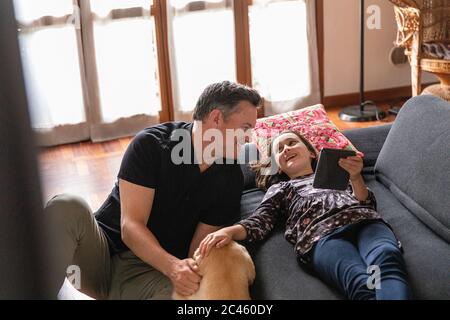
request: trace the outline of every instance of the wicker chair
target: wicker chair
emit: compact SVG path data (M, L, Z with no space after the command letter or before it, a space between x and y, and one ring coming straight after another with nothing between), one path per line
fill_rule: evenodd
M388 0L394 4L398 30L396 45L405 48L405 52L409 59L411 67L412 83L412 92L413 96L421 94L431 94L439 96L450 102L450 0ZM431 86L422 91L421 78L422 71L426 71L434 74L440 79L440 84Z

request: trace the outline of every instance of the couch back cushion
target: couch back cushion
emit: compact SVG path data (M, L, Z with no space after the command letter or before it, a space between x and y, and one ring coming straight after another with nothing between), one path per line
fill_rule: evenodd
M385 186L389 188L396 198L425 224L444 239L450 243L450 105L445 101L433 96L424 95L410 99L402 108L388 135L385 143L376 162L375 169L377 177Z
M241 149L241 153L239 155L238 161L241 166L241 168L244 178L244 190L247 190L251 189L256 188L255 173L250 167L250 163L258 161L259 157L259 153L257 148L254 143L248 143Z

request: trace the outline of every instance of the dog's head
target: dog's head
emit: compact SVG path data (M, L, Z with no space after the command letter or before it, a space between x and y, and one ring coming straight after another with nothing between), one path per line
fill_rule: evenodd
M196 262L199 268L199 274L203 276L210 270L222 270L220 269L233 270L233 274L241 274L245 276L248 281L248 284L251 285L255 278L255 267L251 258L247 250L244 246L240 245L234 241L221 248L213 247L208 256L204 257L201 256L199 249L195 251L193 258Z

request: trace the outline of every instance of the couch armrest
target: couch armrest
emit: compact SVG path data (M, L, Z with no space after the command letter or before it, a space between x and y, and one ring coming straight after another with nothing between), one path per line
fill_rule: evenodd
M393 124L384 125L359 129L344 130L343 133L354 145L358 150L364 153L364 167L373 168L377 160L379 154L383 146L387 136Z

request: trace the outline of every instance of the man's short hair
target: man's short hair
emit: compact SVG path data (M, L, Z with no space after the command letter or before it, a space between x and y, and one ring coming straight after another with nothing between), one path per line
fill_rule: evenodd
M223 81L223 82L211 84L202 93L197 102L193 115L193 119L201 121L205 119L213 110L218 109L222 111L225 119L227 119L233 112L237 111L236 109L239 102L243 101L247 101L256 107L261 103L261 97L257 91L244 85L239 84L228 81Z

